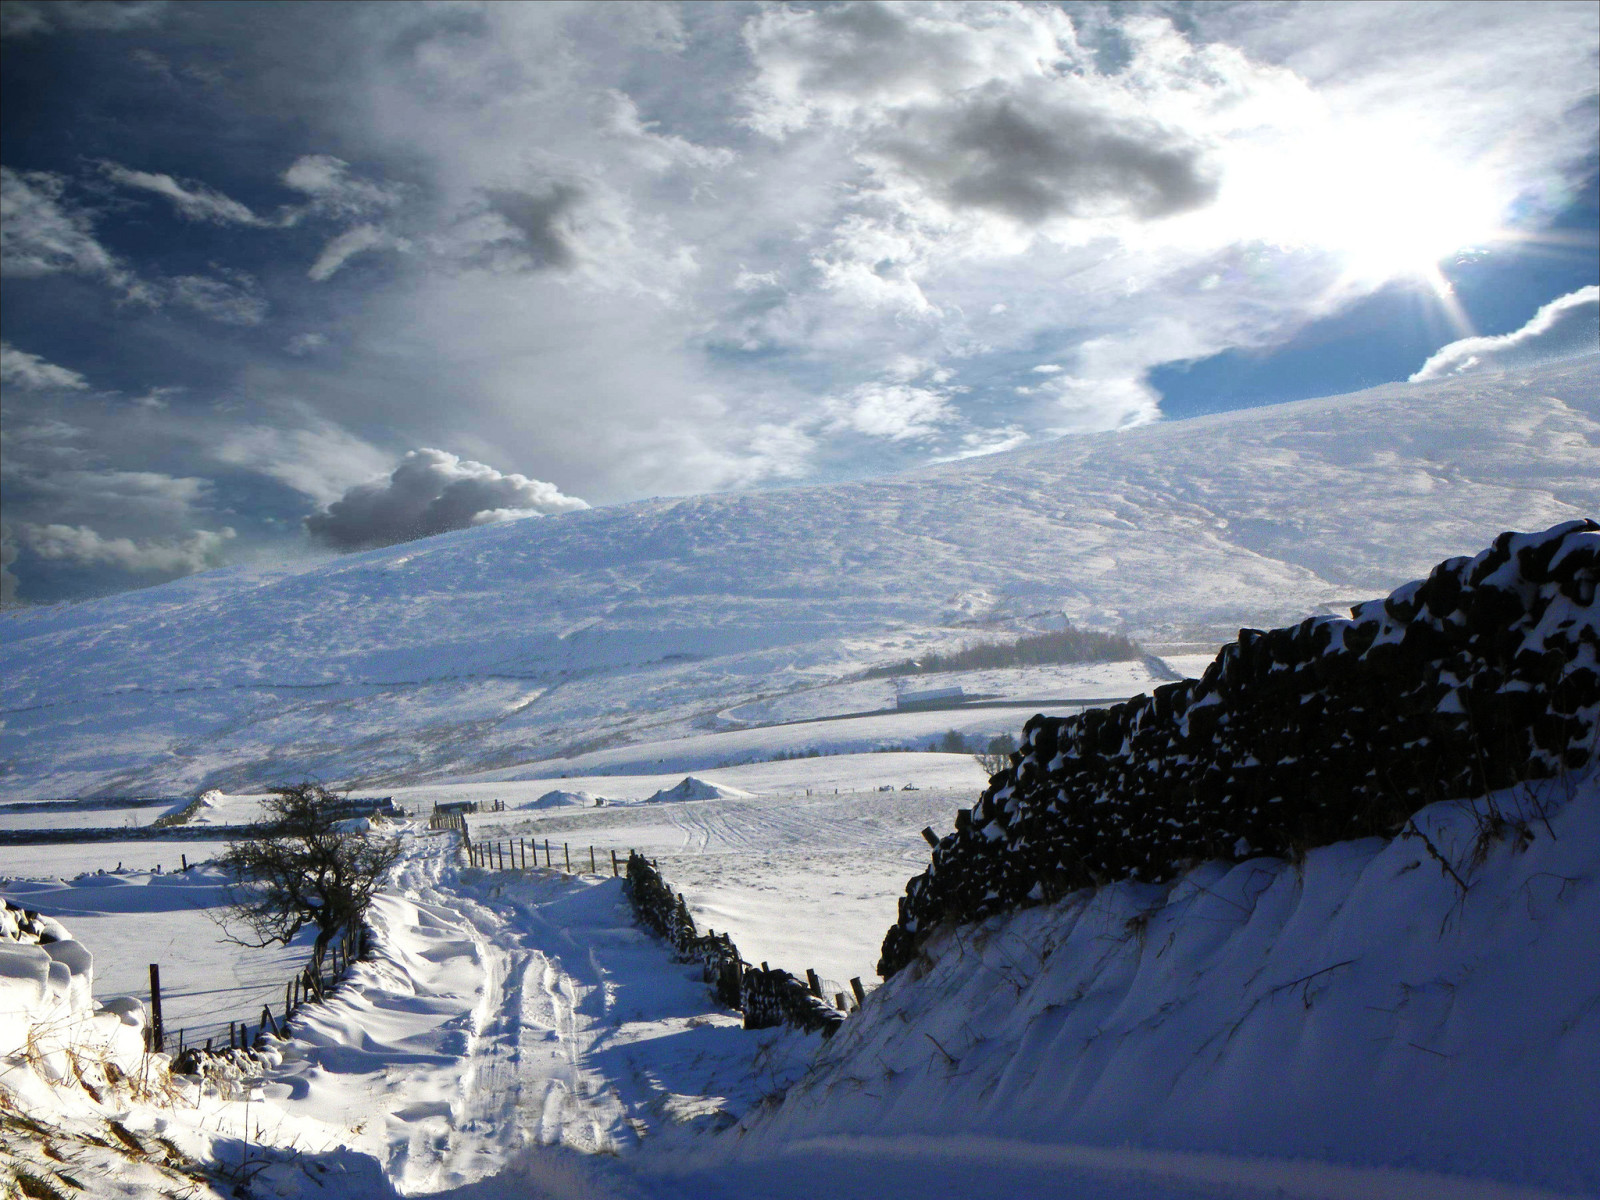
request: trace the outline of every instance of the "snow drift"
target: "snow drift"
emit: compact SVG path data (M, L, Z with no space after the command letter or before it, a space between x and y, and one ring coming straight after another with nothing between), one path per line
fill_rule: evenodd
M686 776L680 783L672 787L659 790L646 799L645 803L676 802L725 798L749 799L753 794L732 787L711 783L692 776Z
M1591 1195L1600 1188L1600 979L1591 966L1600 959L1600 786L1593 775L1499 791L1475 802L1437 802L1416 815L1416 838L1352 840L1312 850L1295 863L1273 858L1206 863L1163 885L1125 881L970 925L940 927L820 1052L815 1070L771 1114L754 1119L740 1152L755 1155L842 1135L894 1142L926 1134L959 1147L963 1137L1001 1138L1024 1160L1033 1146L1106 1147L1125 1160L1149 1151L1207 1152L1256 1170L1233 1178L1236 1187L1275 1183L1266 1155L1305 1180L1318 1174L1304 1159L1372 1170L1347 1187L1287 1191L1292 1195L1512 1196L1461 1176ZM1494 825L1495 813L1525 821L1528 838Z
M66 1081L80 1062L117 1062L125 1072L136 1069L143 1051L144 1010L136 999L113 999L98 1007L93 1000L93 955L58 922L0 898L0 1060L7 1068L0 1072L0 1083L27 1091L20 1078L32 1074L50 1084Z
M550 809L568 807L593 807L596 802L595 797L587 791L571 791L554 789L521 806L526 809Z

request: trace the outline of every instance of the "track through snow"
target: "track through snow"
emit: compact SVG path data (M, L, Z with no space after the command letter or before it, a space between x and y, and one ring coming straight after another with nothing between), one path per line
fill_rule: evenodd
M635 927L619 880L536 871L491 873L460 867L455 835L409 836L406 856L371 914L379 948L329 1004L306 1008L268 1094L292 1115L313 1118L380 1162L396 1189L407 1194L436 1193L499 1175L540 1147L608 1162L649 1135L732 1123L724 1105L744 1106L793 1080L812 1040L787 1032L744 1033L737 1017L715 1012L697 969L673 962L664 947Z

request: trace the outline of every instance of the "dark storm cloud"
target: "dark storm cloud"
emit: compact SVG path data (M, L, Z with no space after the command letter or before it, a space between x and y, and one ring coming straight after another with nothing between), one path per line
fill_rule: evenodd
M571 183L552 184L543 194L507 189L492 189L485 192L491 210L509 225L521 239L535 267L569 269L577 265L578 257L563 221L582 197L583 191Z
M521 515L560 513L588 507L584 501L564 495L554 485L515 474L504 474L484 464L462 459L443 451L426 448L408 453L390 477L350 488L343 497L306 519L306 529L314 539L341 551L373 548Z
M1216 197L1216 183L1204 169L1199 151L1158 128L1131 124L1094 109L1052 105L1027 108L1007 98L981 98L955 109L945 106L923 108L905 115L897 132L879 142L878 150L908 174L934 189L951 207L988 209L1032 225L1053 217L1125 212L1149 220L1203 207Z

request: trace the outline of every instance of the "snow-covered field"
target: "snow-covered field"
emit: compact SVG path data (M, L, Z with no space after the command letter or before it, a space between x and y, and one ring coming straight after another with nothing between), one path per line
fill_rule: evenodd
M717 728L722 712L849 680L867 666L1070 621L1126 631L1151 643L1217 645L1243 625L1266 627L1385 592L1449 555L1476 551L1503 528L1537 529L1600 509L1600 355L1550 366L1431 382L1046 443L873 481L644 502L468 530L294 570L236 567L86 603L8 612L0 619L1 799L146 792L244 791L308 776L364 790L586 756ZM854 743L906 737L909 730L884 725ZM790 727L788 749L825 732Z

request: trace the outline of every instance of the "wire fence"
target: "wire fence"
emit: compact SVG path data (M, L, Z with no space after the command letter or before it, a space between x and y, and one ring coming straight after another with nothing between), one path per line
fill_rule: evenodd
M339 929L325 944L315 947L309 960L299 972L285 981L282 1004L275 1014L271 1003L231 1019L218 1018L204 1024L181 1026L169 1034L163 1019L160 964L150 964L150 1011L145 1033L146 1050L171 1052L177 1058L194 1058L202 1054L250 1048L268 1034L285 1038L290 1021L308 1004L324 1001L348 972L352 963L366 956L370 949L370 935L365 925L352 925Z

